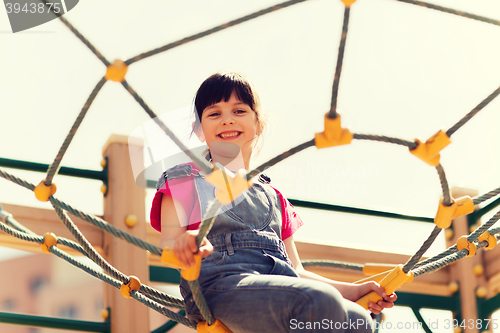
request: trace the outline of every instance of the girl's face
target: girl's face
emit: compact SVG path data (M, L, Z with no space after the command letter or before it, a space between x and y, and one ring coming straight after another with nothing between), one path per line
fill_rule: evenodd
M250 106L239 100L233 91L227 103L223 100L215 104L208 107L203 111L201 119L201 127L203 132L198 135L199 138L206 141L209 147L212 142L228 142L236 144L239 146L244 156L250 157L253 148L253 144L259 135L258 130L259 124L255 113Z

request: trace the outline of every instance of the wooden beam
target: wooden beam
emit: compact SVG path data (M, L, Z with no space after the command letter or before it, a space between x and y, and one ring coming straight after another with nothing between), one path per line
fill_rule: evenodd
M63 237L74 240L74 238L60 220L54 210L37 208L10 204L2 204L3 210L12 214L14 219L27 228L34 232L38 235L42 236L47 232L52 232L58 237ZM103 254L103 236L104 232L85 221L70 214L71 220L75 223L89 241L99 253ZM0 245L21 250L39 253L42 252L40 245L30 242L24 241L4 233L0 231ZM80 254L77 251L64 247L59 247L73 255Z

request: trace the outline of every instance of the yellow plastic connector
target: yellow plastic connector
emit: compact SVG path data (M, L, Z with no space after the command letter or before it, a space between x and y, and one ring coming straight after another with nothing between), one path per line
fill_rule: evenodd
M437 227L444 229L449 228L452 222L452 220L458 217L466 215L474 212L474 203L470 196L466 196L456 199L452 199L452 203L449 207L443 204L441 199L438 210L434 221Z
M459 252L460 251L464 249L467 249L469 253L466 257L471 257L475 255L477 251L477 247L474 242L469 242L469 239L468 241L467 236L460 236L462 237L458 238L456 245Z
M348 144L353 140L353 134L349 130L341 127L341 117L339 113L335 118L331 119L326 112L324 119L324 131L320 133L315 133L315 144L318 149Z
M50 196L51 196L56 193L57 189L56 185L55 184L51 184L50 186L45 185L43 180L34 188L34 193L36 197L39 201L46 202L49 200Z
M484 273L484 269L483 265L479 264L475 264L477 265L474 265L472 270L475 276L480 276Z
M216 319L214 323L211 325L207 325L209 324L205 321L199 322L197 325L197 332L202 333L233 333L218 319Z
M488 289L486 287L482 286L481 286L476 289L476 296L479 298L484 298L486 297L488 293Z
M127 227L132 228L136 225L138 221L137 216L132 214L128 214L125 218L125 225L126 223Z
M215 195L222 204L226 205L232 202L244 192L252 186L251 180L246 180L246 170L241 169L235 174L223 167L222 165L218 164L212 173L211 173L204 178L216 188Z
M355 3L356 0L340 0L344 3L345 7L349 8L353 3Z
M488 243L488 245L483 249L489 250L493 249L496 245L497 243L497 239L495 235L491 235L488 231L485 231L478 239L479 242L483 241L487 241Z
M109 310L107 309L102 309L100 313L101 317L103 320L107 320L109 317Z
M448 289L452 294L456 293L459 289L459 285L458 282L454 281L448 284Z
M123 81L128 70L128 65L126 65L123 61L119 59L115 59L113 63L108 66L107 69L105 76L106 79L109 80L117 82L123 82Z
M380 281L380 285L384 288L387 294L389 295L396 291L401 285L409 283L413 280L413 274L411 271L407 273L403 273L403 265L400 264L396 267ZM368 310L368 303L371 302L376 303L383 298L373 291L359 299L359 300L355 302L359 304Z
M57 245L57 240L58 242L57 236L53 233L47 232L49 233L44 234L44 243L41 244L43 252L50 254L50 247Z
M188 268L178 260L172 248L166 246L162 252L161 261L168 266L177 269L181 269L181 275L184 279L188 281L192 281L196 280L199 276L201 265L201 259L202 259L200 254L194 254L195 263L196 264Z
M131 298L130 292L134 291L138 291L139 290L141 286L141 282L138 277L134 276L129 276L129 283L127 284L122 284L121 288L120 289L121 294L126 298Z
M410 152L428 164L432 166L438 166L440 162L440 151L450 144L451 140L445 132L441 130L435 134L424 143L417 139L414 141L419 145L413 150L410 149Z
M393 264L384 264L370 263L366 263L363 267L363 274L366 276L370 276L374 275L394 269L394 268L399 265Z

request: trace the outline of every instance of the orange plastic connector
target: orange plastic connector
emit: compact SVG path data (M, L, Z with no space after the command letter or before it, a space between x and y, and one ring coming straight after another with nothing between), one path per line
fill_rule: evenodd
M471 257L475 255L477 250L477 247L475 243L471 242L470 243L466 236L460 236L462 237L458 238L456 245L459 252L460 251L464 249L467 249L469 253L466 257Z
M188 268L178 260L174 253L173 249L166 246L162 252L161 258L161 262L172 268L181 269L181 275L184 279L188 281L192 281L196 280L199 276L201 265L201 259L202 259L200 254L194 254L195 263L196 264Z
M106 71L105 78L112 81L119 82L123 82L123 81L128 70L128 65L126 65L123 61L119 59L115 59L113 63L108 66Z
M324 118L324 131L320 133L315 133L315 144L318 149L348 144L353 140L353 134L349 130L341 127L341 117L339 113L334 119L330 118L327 112Z
M38 200L43 202L47 202L52 195L56 193L57 189L56 185L55 184L51 184L50 186L45 185L43 180L35 187L34 192L35 195Z
M47 232L49 233L44 234L44 243L41 244L43 252L50 254L50 247L57 245L57 240L58 242L57 236L53 233Z
M470 196L466 196L456 199L452 199L452 204L449 206L444 205L441 198L438 210L436 216L434 220L435 224L440 228L445 229L450 227L452 220L458 217L466 215L474 212L474 203Z
M132 228L136 226L138 221L137 216L133 214L127 214L125 218L125 225L126 223L127 227Z
M487 241L488 243L488 245L483 249L489 250L493 249L496 245L497 243L497 239L495 235L491 235L488 231L485 231L478 239L479 242L483 241Z
M121 294L126 298L131 298L130 292L134 291L138 291L139 290L141 286L141 282L138 277L134 276L129 276L129 283L127 284L122 284L121 288L120 289Z
M340 0L344 3L345 7L349 8L356 0Z
M244 192L252 186L252 181L246 179L246 170L241 169L235 174L228 170L218 163L213 172L206 176L205 179L216 188L215 195L220 202L225 205L232 202Z
M411 150L410 148L410 153L416 156L428 164L432 166L438 166L440 162L440 151L450 144L451 140L445 132L441 130L435 134L424 143L417 139L414 140L418 145L415 149Z
M396 267L380 281L380 285L384 288L387 294L389 295L396 291L401 285L409 283L413 280L413 274L411 271L407 273L403 273L403 265L401 264ZM368 303L371 302L376 303L383 298L375 292L373 291L359 299L359 300L355 302L359 304L368 310Z
M205 321L199 322L197 326L197 332L202 333L233 333L218 319L216 319L214 323L211 325L207 325L209 324Z
M366 263L363 267L362 273L366 276L370 276L374 275L394 269L394 268L399 265L393 264L384 264L370 263Z

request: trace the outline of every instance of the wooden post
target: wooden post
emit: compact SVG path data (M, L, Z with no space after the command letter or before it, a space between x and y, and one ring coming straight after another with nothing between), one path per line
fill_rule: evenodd
M459 288L462 320L465 320L465 333L480 333L475 323L478 317L476 294L476 289L479 285L480 281L473 271L473 267L478 264L483 264L482 257L482 250L473 257L467 257L459 260L450 266L451 280L458 282ZM453 238L447 241L447 247L451 246L456 243L457 239L461 236L470 234L467 218L466 215L453 220ZM452 188L452 197L457 198L467 195L473 196L477 195L477 191L463 188ZM474 324L469 326L469 321L474 321Z
M104 200L104 219L109 223L141 239L146 239L145 216L145 189L136 185L131 163L143 163L143 145L136 143L129 146L128 137L116 135L112 135L108 140L103 149L103 156L108 159L108 190ZM105 284L104 291L104 305L111 309L111 333L118 333L123 332L150 333L149 324L148 308L136 300L124 298L118 289ZM147 252L106 233L103 247L106 260L112 265L127 276L133 275L138 277L142 283L148 283L148 275ZM135 227L130 228L125 223L126 216L134 214L137 218L137 223Z

